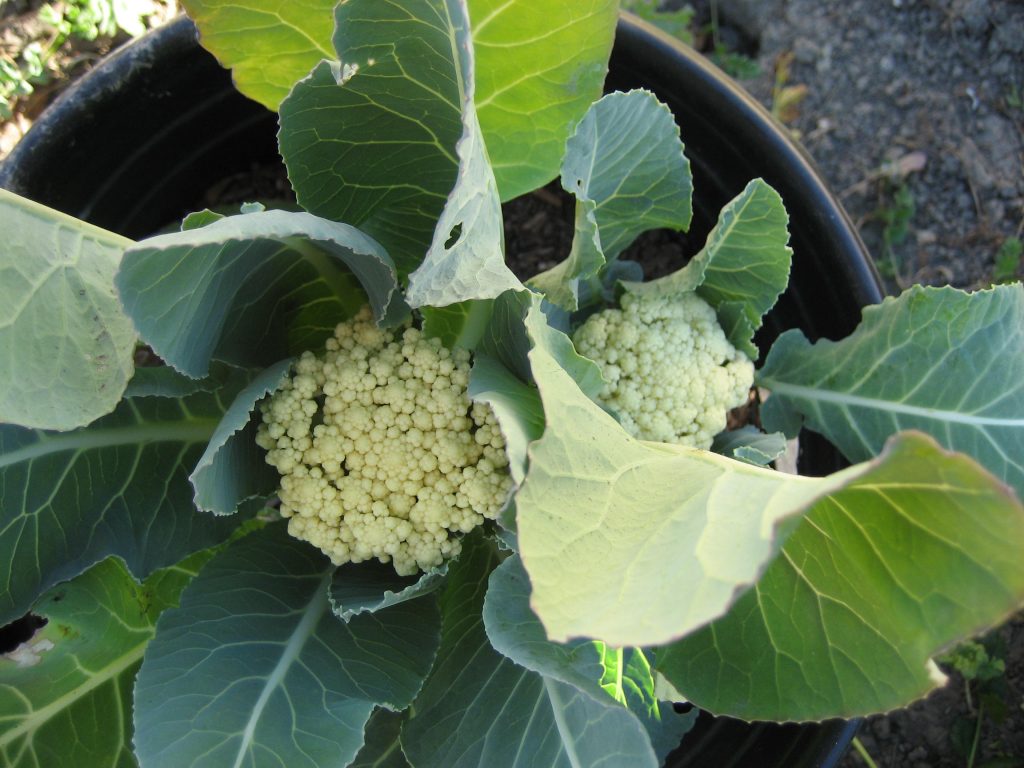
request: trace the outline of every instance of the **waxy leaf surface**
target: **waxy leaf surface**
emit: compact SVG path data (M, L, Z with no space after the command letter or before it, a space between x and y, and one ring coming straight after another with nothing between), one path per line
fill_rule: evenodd
M529 281L545 293L550 301L571 310L577 309L578 282L594 275L606 262L615 259L641 233L653 228L688 229L692 215L692 179L673 114L648 91L609 94L591 106L568 141L561 171L561 186L577 198L575 232L571 253L565 261Z
M123 559L134 576L142 579L154 570L175 563L194 551L221 543L239 523L196 513L188 477L234 396L246 382L235 373L215 392L198 391L183 397L140 396L124 400L113 413L78 431L55 433L0 424L0 625L23 615L42 592L60 582L76 576L111 554Z
M481 123L503 200L513 198L549 181L557 171L568 133L589 104L600 96L612 44L618 8L616 0L581 0L571 3L545 1L507 3L496 0L468 0L474 47L477 51L478 95ZM339 58L345 63L360 61L358 52L348 45L333 44L335 0L303 0L294 3L277 0L185 0L183 5L200 30L202 44L230 69L239 90L275 111L298 81L302 80L321 60ZM362 28L342 41L367 39ZM354 14L362 15L358 0L348 0Z
M775 343L757 380L773 392L762 410L766 429L781 429L792 436L802 423L827 437L852 461L862 461L878 454L889 435L908 428L928 433L946 448L967 453L1015 489L1019 498L1024 498L1024 287L1019 283L970 294L951 288L913 288L901 295L864 310L862 322L854 333L839 342L823 340L812 345L797 331L787 332Z
M255 375L252 380L234 399L211 437L206 449L189 478L195 490L195 502L198 509L220 515L235 514L244 502L251 500L261 503L278 488L281 476L265 462L265 452L257 446L255 440L260 416L254 413L258 402L278 389L288 376L292 363L291 359L280 362Z
M379 244L354 228L301 212L265 211L226 217L197 229L158 236L141 242L126 253L115 281L126 311L144 339L162 359L181 372L197 378L205 376L214 358L238 365L256 367L269 365L293 354L316 348L333 333L334 327L368 301L379 321L388 324L401 321L408 312L398 295L394 265Z
M396 573L392 564L371 560L360 563L349 563L338 568L333 576L328 594L332 609L337 616L345 621L366 612L373 612L430 594L442 585L448 566L447 562L428 571L410 576L401 576Z
M119 560L108 558L76 578L49 591L33 607L33 612L47 619L47 624L14 653L0 657L0 755L6 768L46 768L73 764L77 768L132 768L137 765L131 750L131 691L134 677L160 611L176 603L180 592L211 554L203 551L174 566L154 573L142 585L135 581Z
M928 693L945 680L930 658L965 638L999 624L1024 604L1024 508L1002 485L966 456L946 453L920 432L894 438L875 467L838 492L817 502L786 543L757 585L738 600L723 618L657 653L657 669L689 700L702 709L747 719L798 720L862 716L904 706Z
M0 421L41 429L71 430L113 411L132 373L135 332L120 305L114 286L114 275L124 251L131 241L0 189L0 230L5 234L0 253Z
M562 644L548 641L543 625L529 607L530 583L519 557L514 554L496 568L491 576L483 610L485 629L494 649L529 670L575 687L600 701L613 700L629 710L647 729L659 760L663 760L669 751L678 746L683 735L692 725L693 717L676 715L671 704L659 701L655 695L655 682L649 662L643 652L637 648L609 649L603 642L584 639Z
M629 292L658 295L671 295L696 290L701 297L716 309L720 323L731 343L756 361L759 352L752 342L754 332L761 326L763 317L774 304L788 284L792 252L789 246L788 216L779 194L762 180L755 179L723 209L703 248L685 267L667 276L644 283L625 283Z
M331 613L327 593L335 567L311 545L288 536L282 523L246 536L210 562L182 595L180 607L165 612L158 622L156 636L148 648L135 687L135 747L143 768L188 766L200 767L280 765L301 768L349 764L363 745L364 729L376 704L399 710L409 705L430 668L438 642L439 619L436 602L428 597L342 622Z
M450 568L448 586L441 600L443 615L442 643L434 668L414 706L415 716L403 727L402 744L411 763L419 768L451 768L552 766L558 768L594 765L655 768L658 764L647 733L637 718L601 690L598 698L571 685L521 667L491 648L481 614L490 571L498 564L497 552L490 543L478 538L464 547L462 555Z

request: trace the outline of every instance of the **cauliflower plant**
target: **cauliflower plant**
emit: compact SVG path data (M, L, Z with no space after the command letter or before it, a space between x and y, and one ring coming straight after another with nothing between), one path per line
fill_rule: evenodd
M261 406L263 418L256 442L268 451L266 460L281 473L280 512L289 519L288 532L319 547L337 565L374 558L393 564L398 574L407 575L436 566L460 551L460 536L498 515L512 488L504 440L491 409L468 398L469 352L444 348L437 339L427 339L415 328L392 330L376 328L366 307L354 319L339 324L321 357L306 351L296 363L292 377Z
M754 363L731 345L718 323L714 309L694 293L665 297L626 293L621 300L621 309L607 309L590 316L573 336L577 351L598 363L606 383L600 399L619 415L621 424L632 436L645 440L676 443L705 449L710 447L714 436L725 428L728 411L745 403L754 377Z

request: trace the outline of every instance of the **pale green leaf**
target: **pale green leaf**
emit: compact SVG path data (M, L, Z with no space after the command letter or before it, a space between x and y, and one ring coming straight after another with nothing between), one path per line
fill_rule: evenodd
M614 701L629 710L647 729L659 760L678 745L683 735L692 726L693 718L678 716L670 704L659 702L654 693L654 680L649 662L642 651L636 648L612 649L599 641L583 639L561 644L548 641L542 624L529 607L530 583L519 557L514 555L504 561L491 575L483 610L485 630L494 649L526 669L573 686L598 700Z
M109 555L121 557L138 579L195 551L222 542L239 523L196 513L188 477L234 396L246 382L236 372L216 392L198 391L183 397L142 396L124 400L113 413L84 428L65 434L0 425L0 625L21 616L45 589L77 575Z
M522 284L505 264L503 224L501 205L473 105L469 65L464 73L468 84L463 106L464 133L457 145L459 168L455 185L450 194L423 262L410 276L406 299L412 307L443 306L472 299L493 299L505 291L521 289Z
M869 471L813 506L754 589L743 595L725 616L657 654L657 668L686 698L703 709L748 719L799 720L860 716L904 706L939 686L944 680L931 658L960 640L999 624L1024 605L1024 507L1000 484L966 456L944 453L929 437L913 433L894 439Z
M897 298L887 298L881 305L865 308L860 326L849 338L836 342L822 340L812 345L797 331L787 332L775 343L757 380L773 392L761 410L766 427L794 434L803 419L809 428L823 434L852 461L862 461L878 454L888 436L902 429L918 429L931 435L945 447L971 455L1024 498L1024 287L1018 283L970 294L951 288L913 288Z
M688 229L692 215L692 179L673 114L648 91L609 94L591 106L569 139L561 171L561 186L577 198L575 234L571 253L565 261L529 281L545 293L550 301L573 311L578 307L579 283L595 275L607 261L611 262L641 233L653 228Z
M763 317L774 304L788 284L792 252L789 246L788 217L780 196L762 180L755 179L723 209L703 248L685 267L667 276L644 283L624 283L625 289L633 293L666 296L695 291L717 310L720 323L731 343L754 360L759 356L752 342L753 333L761 326Z
M354 228L301 212L267 211L224 218L197 229L162 235L141 242L126 252L115 280L125 309L146 342L170 365L191 376L204 377L213 358L244 366L264 366L322 344L338 323L352 315L367 299L379 322L398 322L407 312L398 295L394 265L379 244Z
M426 572L410 576L401 576L396 573L393 564L370 560L359 564L349 563L338 568L334 574L327 594L333 611L342 620L347 621L363 613L370 613L430 594L442 585L448 568L447 562Z
M306 0L282 2L278 0L182 0L182 6L199 28L201 44L216 56L223 66L233 70L234 83L241 92L274 111L296 82L302 78L323 58L334 58L330 43L334 27L332 12L338 0Z
M157 625L157 634L147 649L135 690L135 749L144 768L175 767L284 765L294 768L349 764L363 745L364 728L376 704L398 709L408 706L430 668L438 642L437 602L427 597L341 622L331 612L327 594L334 570L328 559L308 544L288 536L283 523L267 527L240 540L210 562L182 594L180 607L164 612Z
M448 586L442 598L442 641L437 661L412 709L416 713L403 728L402 744L410 762L418 768L489 768L547 766L562 768L596 765L627 768L658 765L647 734L637 718L601 690L597 698L574 686L527 670L495 651L489 643L481 614L489 574L499 562L494 546L478 537L466 545L459 559L450 568Z
M211 437L206 449L189 478L195 492L195 504L199 510L220 515L235 514L244 502L252 499L263 501L275 492L280 482L278 472L266 463L264 453L254 442L260 418L252 418L258 402L279 388L290 372L292 359L279 362L254 376L251 382L236 396Z
M840 486L863 468L819 479L790 476L730 460L712 453L675 445L635 441L618 423L585 395L531 328L535 346L530 355L534 376L540 389L547 423L543 437L531 446L529 473L517 497L517 528L520 551L533 586L532 607L555 642L580 637L600 638L614 646L649 646L680 637L722 614L740 592L754 583L779 546L777 528L819 496Z
M79 768L132 768L137 764L131 750L131 692L135 675L160 611L177 603L179 592L213 553L201 552L170 568L156 572L142 584L135 582L119 559L106 559L71 581L55 587L35 604L32 611L49 622L15 652L0 657L0 759L7 768L49 768L53 766L75 766Z
M122 310L114 288L114 276L123 253L131 241L0 189L0 228L4 233L4 243L0 253L0 421L34 428L68 430L82 426L114 410L133 371L134 329Z
M539 187L556 175L570 131L592 102L600 97L615 31L618 9L618 0L577 0L570 2L547 0L508 3L503 0L468 0L476 57L477 101L480 122L502 200L508 200Z

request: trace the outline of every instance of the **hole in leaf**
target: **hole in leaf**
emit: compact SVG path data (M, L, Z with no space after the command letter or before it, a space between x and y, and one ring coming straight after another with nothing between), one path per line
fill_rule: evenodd
M460 237L462 232L462 224L458 223L450 230L449 236L444 245L445 249L451 249L456 243Z
M13 622L0 628L0 654L5 654L15 650L18 646L32 638L36 631L48 623L45 618L30 613Z

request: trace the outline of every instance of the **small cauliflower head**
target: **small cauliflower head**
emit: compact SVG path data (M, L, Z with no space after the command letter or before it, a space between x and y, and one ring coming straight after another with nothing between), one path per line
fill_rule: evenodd
M633 436L643 440L673 443L708 449L715 435L725 428L729 410L746 403L754 375L754 364L728 341L712 307L694 293L665 297L626 293L619 309L607 309L590 316L572 337L579 353L598 363L606 383L599 399L618 414L622 426Z
M391 563L401 576L437 566L460 551L460 536L498 515L512 488L504 440L489 406L471 401L467 393L471 356L464 350L448 350L436 339L426 339L417 328L381 329L374 325L369 308L364 307L356 317L338 325L320 357L306 351L295 364L293 375L261 405L262 419L255 441L267 451L266 461L280 472L280 513L289 519L288 532L319 547L336 564L376 559Z

